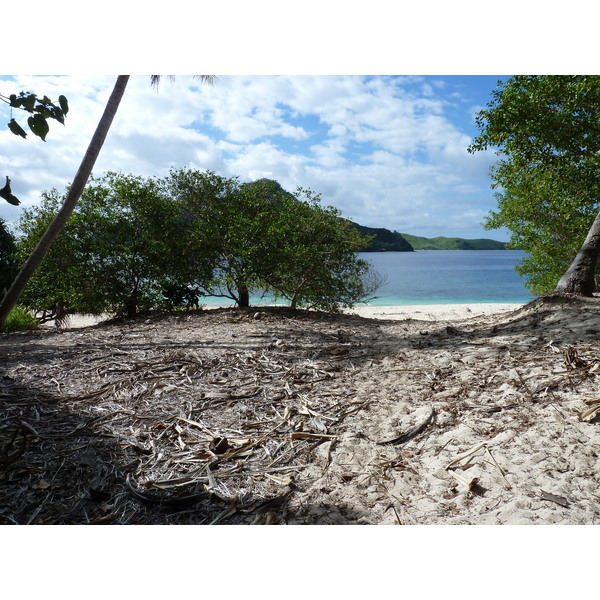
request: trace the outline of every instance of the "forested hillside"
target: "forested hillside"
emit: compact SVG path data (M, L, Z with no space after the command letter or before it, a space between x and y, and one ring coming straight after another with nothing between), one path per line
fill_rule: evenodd
M363 226L350 221L351 226L357 230L361 235L373 237L368 247L363 250L366 252L395 251L413 251L412 245L404 238L402 234L383 228L374 228Z
M466 239L455 237L444 237L426 238L404 233L400 233L384 228L374 228L361 225L350 221L350 225L363 235L370 237L371 241L365 252L398 251L402 252L418 250L501 250L506 249L507 243L488 239Z
M416 250L499 250L506 249L506 243L488 239L467 239L452 237L445 237L425 238L403 233L402 235L411 245Z

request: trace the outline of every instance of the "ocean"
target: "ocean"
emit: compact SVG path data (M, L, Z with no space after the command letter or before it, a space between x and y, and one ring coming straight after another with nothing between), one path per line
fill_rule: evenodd
M515 267L526 254L520 250L492 250L432 251L369 253L360 253L361 257L371 262L376 270L387 278L387 283L375 294L379 297L369 304L376 306L430 304L516 303L527 303L535 298L525 287L523 279L515 272Z
M379 273L387 278L386 284L377 291L375 300L368 303L372 306L386 306L430 304L525 303L535 298L525 287L523 279L516 273L515 267L526 253L516 250L492 250L438 251L432 250L411 252L382 252L360 253L360 257L370 262ZM204 297L200 303L209 306L234 304L223 298ZM255 305L269 304L272 300L253 297L250 303Z

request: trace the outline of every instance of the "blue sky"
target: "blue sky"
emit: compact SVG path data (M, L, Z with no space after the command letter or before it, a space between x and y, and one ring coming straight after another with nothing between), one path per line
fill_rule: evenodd
M165 176L172 166L208 169L246 181L264 177L276 179L289 191L301 186L321 193L324 204L339 207L345 216L367 226L381 226L415 235L508 238L508 231L485 231L480 223L495 205L488 172L496 157L490 152L469 155L466 148L477 133L473 115L487 103L499 77L516 73L591 73L597 71L595 19L587 18L589 2L572 0L567 11L551 9L540 11L537 4L513 0L487 6L476 0L428 0L411 4L385 0L371 0L368 5L354 0L305 0L301 4L276 0L234 0L200 5L188 0L175 0L167 11L159 4L106 0L101 11L94 12L92 33L88 10L68 1L69 19L55 11L49 14L41 0L30 0L27 28L8 28L4 33L5 69L16 76L0 76L0 94L29 90L54 98L64 93L72 107L64 127L53 123L46 144L31 135L24 141L5 129L10 114L0 102L0 176L9 175L22 207L0 203L0 217L16 224L23 208L37 203L43 190L64 189L74 176L115 81L114 73L134 73L94 171L98 176L109 169L144 176ZM158 93L150 87L148 73L176 73L174 84L164 78ZM186 74L201 72L219 76L214 86L203 85ZM23 73L62 73L54 76L30 76Z
M495 205L488 173L495 156L491 152L469 155L466 148L477 132L473 116L487 104L500 76L463 76L257 75L220 75L213 85L203 84L191 76L178 75L173 82L164 77L157 91L150 86L149 76L133 76L94 171L98 175L110 169L145 176L165 176L171 167L207 169L246 181L266 177L278 180L288 191L302 186L322 194L322 203L340 208L345 216L362 224L430 237L439 235L507 239L506 231L484 231L480 222ZM16 222L22 209L39 201L41 190L64 189L72 179L101 113L115 77L90 75L37 76L0 76L0 93L31 91L56 99L62 93L69 99L70 111L64 127L53 122L46 143L30 134L27 140L16 137L5 128L10 115L7 105L0 106L0 164L12 180L13 193L22 200L21 208L0 203L0 216L9 222ZM12 114L24 123L27 115Z

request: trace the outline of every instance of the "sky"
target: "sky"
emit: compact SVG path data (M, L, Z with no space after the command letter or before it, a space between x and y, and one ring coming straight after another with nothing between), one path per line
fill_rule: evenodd
M0 217L15 225L23 209L38 203L43 190L63 190L72 181L119 72L133 74L93 173L98 176L109 170L143 176L166 176L171 168L208 169L246 182L265 177L277 180L285 189L308 188L321 195L323 205L339 208L344 216L359 223L427 237L448 236L508 240L508 230L485 231L481 222L496 206L488 170L497 158L491 150L470 155L466 150L477 133L475 114L487 105L498 80L521 73L597 72L594 20L581 18L590 8L583 0L572 0L569 11L538 10L536 4L505 0L501 10L474 0L441 1L425 0L412 6L390 0L371 0L368 6L354 0L306 0L301 4L267 0L231 0L201 6L188 0L173 0L169 8L135 0L126 3L106 0L101 11L95 11L91 30L89 11L80 3L66 1L67 16L46 11L41 1L31 0L26 32L14 27L3 32L5 76L0 75L0 95L29 91L55 99L64 94L71 108L64 126L52 121L46 143L31 134L23 140L7 130L10 109L0 101L0 183L5 175L11 176L13 193L23 201L18 208L0 201ZM149 73L176 73L173 83L164 76L158 90L151 88ZM213 85L202 84L188 74L200 72L218 76ZM22 124L28 115L13 112ZM564 43L553 43L558 30Z
M486 105L501 76L486 76L234 75L218 75L212 86L190 76L163 77L157 90L151 87L148 75L132 76L113 125L94 169L95 176L108 171L163 177L173 168L187 167L251 181L264 177L277 180L285 189L308 188L322 195L322 205L338 207L347 218L369 227L381 227L427 237L442 236L507 238L505 231L484 231L481 221L495 206L488 170L495 159L493 151L468 154L467 149L477 131L474 115ZM30 133L25 140L14 135L5 127L12 114L7 104L0 105L0 175L10 175L13 193L23 202L19 208L0 203L0 217L15 224L23 208L38 203L42 190L64 190L73 178L114 84L115 76L79 75L39 76L0 76L0 94L31 91L55 100L63 93L68 99L70 108L64 126L52 121L46 143ZM12 116L25 126L27 114L13 109Z

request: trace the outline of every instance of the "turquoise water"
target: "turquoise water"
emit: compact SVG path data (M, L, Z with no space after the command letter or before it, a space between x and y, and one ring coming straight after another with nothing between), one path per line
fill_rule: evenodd
M527 303L535 297L524 287L523 279L513 269L525 255L524 251L484 250L478 251L428 251L406 252L361 253L360 257L370 262L379 273L387 277L387 282L377 293L378 298L368 304L375 306L386 306L430 304ZM210 306L219 305L226 306L233 305L233 301L222 298L204 297L200 303ZM255 297L250 300L252 305L271 304L273 299Z
M387 276L387 284L376 293L380 297L369 304L378 306L425 304L517 303L527 303L535 297L525 288L523 279L516 273L515 267L525 255L523 251L511 250L482 250L480 251L423 251L400 253L363 253L359 256L371 262L377 271Z

